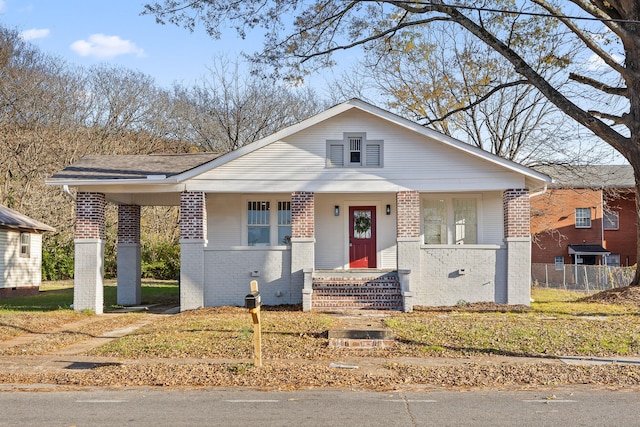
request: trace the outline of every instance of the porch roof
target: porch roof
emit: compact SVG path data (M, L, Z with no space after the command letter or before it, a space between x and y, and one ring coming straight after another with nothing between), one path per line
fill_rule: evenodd
M568 247L568 253L571 255L608 255L611 253L602 246L593 244L589 245L583 244L569 244Z
M187 154L162 154L140 155L124 155L90 156L84 157L55 174L46 183L57 184L67 181L98 180L145 180L152 181L167 178L187 172L219 157L224 153L191 153Z

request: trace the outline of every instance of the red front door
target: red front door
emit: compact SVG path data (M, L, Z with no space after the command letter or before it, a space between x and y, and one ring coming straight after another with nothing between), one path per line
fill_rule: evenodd
M374 206L367 206L361 207L358 206L349 208L349 268L376 268L376 211Z

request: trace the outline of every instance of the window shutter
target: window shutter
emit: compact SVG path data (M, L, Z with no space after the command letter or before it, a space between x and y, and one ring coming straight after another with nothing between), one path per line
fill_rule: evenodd
M330 166L335 167L344 167L344 145L330 145L329 150L329 160Z
M379 144L366 144L366 167L381 167L381 148Z

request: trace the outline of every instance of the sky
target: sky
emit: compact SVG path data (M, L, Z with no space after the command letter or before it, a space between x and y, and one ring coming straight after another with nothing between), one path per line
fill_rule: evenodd
M143 72L155 78L158 85L167 87L176 82L188 85L207 75L216 57L223 55L232 61L240 60L239 53L244 50L251 52L262 45L257 35L241 40L233 30L225 31L220 40L211 39L201 27L192 33L185 29L169 24L165 25L157 24L154 17L140 14L146 1L136 0L0 0L0 22L4 27L15 30L45 53L59 56L72 64L88 66L105 63Z

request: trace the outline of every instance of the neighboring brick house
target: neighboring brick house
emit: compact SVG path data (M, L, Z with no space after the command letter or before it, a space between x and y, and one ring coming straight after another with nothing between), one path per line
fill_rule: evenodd
M41 271L42 265L42 233L55 230L51 227L4 206L0 205L0 298L36 294L39 290L42 275Z
M140 205L180 205L181 247L180 302L182 311L205 306L242 305L251 280L258 280L263 303L271 305L302 303L303 309L349 307L385 308L411 310L414 305L454 305L460 301L530 304L530 227L529 195L552 180L545 175L439 133L358 100L351 100L231 153L216 154L129 156L101 156L82 159L48 179L47 184L73 187L77 191L76 254L74 308L102 311L102 259L104 248L104 204L119 204L118 259L118 304L139 304Z
M534 195L531 200L532 263L559 264L576 264L593 265L628 266L636 264L637 256L637 220L633 171L631 166L601 165L574 167L561 166L538 168L538 170L552 177L554 182L545 193Z

